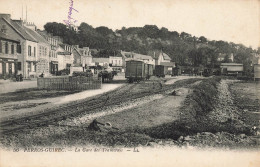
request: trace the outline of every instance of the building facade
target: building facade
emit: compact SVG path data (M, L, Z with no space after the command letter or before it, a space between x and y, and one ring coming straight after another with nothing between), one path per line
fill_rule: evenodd
M36 64L33 65L34 69L33 69L35 73L33 75L32 71L30 76L35 75L33 76L37 77L42 74L44 74L44 76L49 76L50 74L50 69L49 65L50 57L49 59L50 49L51 47L47 40L36 31L35 30L34 28L30 28L26 27L26 31L37 41L37 47L35 51L36 57L37 57L37 61ZM30 24L33 25L35 24Z
M69 70L71 66L72 66L74 61L74 57L72 53L72 51L73 47L70 45L65 44L61 44L58 48L57 50L58 60L58 68L59 72L61 70Z
M102 67L107 68L109 67L109 58L93 58L93 61L97 67L98 65Z
M123 63L122 65L123 62L122 57L109 56L109 66L111 66L114 71L122 71L122 67Z
M73 65L76 67L83 67L84 69L88 68L89 65L90 67L93 61L90 49L89 48L89 47L78 48L80 47L78 45L74 45L72 49L73 57L74 55L74 60Z
M38 30L37 32L43 37L44 37L46 41L47 41L50 46L49 51L49 62L48 60L49 68L49 73L52 75L56 75L58 73L59 67L59 60L57 51L59 47L60 44L62 44L62 40L61 38L57 36L53 36L52 34L45 32L47 31L42 31Z
M22 20L12 20L10 14L0 14L0 26L2 29L4 28L7 35L20 42L19 46L17 45L21 50L21 56L18 56L17 65L17 72L18 74L22 74L24 78L34 77L36 73L37 53L37 44L38 42L32 37L23 24Z
M20 67L18 67L18 57L22 56L21 55L21 48L20 41L16 39L14 39L6 34L5 28L2 27L1 31L0 32L0 78L3 79L15 77L16 73L17 75L18 68L22 68Z

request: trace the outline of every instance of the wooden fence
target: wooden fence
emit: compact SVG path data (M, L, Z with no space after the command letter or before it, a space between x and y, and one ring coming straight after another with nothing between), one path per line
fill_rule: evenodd
M81 76L73 77L70 76L68 77L42 78L37 78L37 87L40 89L59 90L82 90L97 89L101 89L102 82L101 78L89 77L85 77Z

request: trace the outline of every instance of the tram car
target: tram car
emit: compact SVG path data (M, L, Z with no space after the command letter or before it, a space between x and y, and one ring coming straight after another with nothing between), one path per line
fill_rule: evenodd
M125 78L127 78L129 83L136 82L140 82L142 80L146 80L150 78L153 74L153 65L149 64L147 64L144 62L140 60L128 60L130 61L126 61L126 65Z
M155 69L154 75L158 77L165 77L165 76L167 72L165 69L166 68L162 65L157 65L156 64Z

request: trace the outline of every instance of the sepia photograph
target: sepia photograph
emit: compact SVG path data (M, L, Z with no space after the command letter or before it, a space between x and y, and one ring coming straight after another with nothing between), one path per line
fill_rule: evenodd
M0 167L17 166L37 167L62 166L184 166L213 167L217 166L256 167L260 165L260 0L254 0L49 0L0 0Z

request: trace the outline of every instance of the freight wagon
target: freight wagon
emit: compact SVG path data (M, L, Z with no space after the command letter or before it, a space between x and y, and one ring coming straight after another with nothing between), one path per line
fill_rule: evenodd
M155 65L155 71L154 72L155 76L160 77L165 77L165 75L167 71L166 71L164 66L162 65Z
M176 68L172 68L172 76L180 76L181 74L181 67L174 67Z
M260 79L260 64L255 64L254 67L254 79L255 81L259 81Z
M153 74L153 65L147 64L142 61L134 60L129 60L131 61L126 61L126 65L125 78L127 78L130 83L135 82L140 82L142 80L149 79Z
M154 66L151 64L147 64L148 68L148 72L147 79L150 79L151 76L153 76Z

